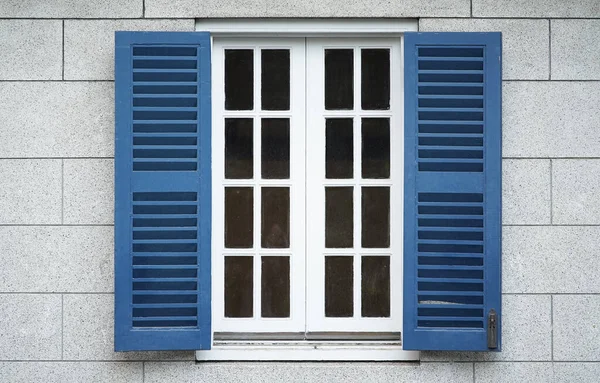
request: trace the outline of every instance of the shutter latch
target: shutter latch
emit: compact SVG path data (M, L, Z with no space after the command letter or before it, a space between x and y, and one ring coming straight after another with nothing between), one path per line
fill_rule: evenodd
M497 330L498 332L497 323L498 317L496 311L493 309L491 309L488 314L487 338L487 347L490 349L496 349L498 346L498 335Z

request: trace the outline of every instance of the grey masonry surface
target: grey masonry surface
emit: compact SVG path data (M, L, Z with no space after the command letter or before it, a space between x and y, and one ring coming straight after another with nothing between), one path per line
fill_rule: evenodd
M0 255L0 382L278 382L596 382L600 373L600 127L600 0L363 0L247 0L241 1L197 0L3 0L0 5ZM473 353L423 352L419 363L195 363L193 352L113 352L113 199L114 133L113 32L119 30L194 31L194 19L208 17L364 17L419 18L420 31L501 31L503 35L503 353Z

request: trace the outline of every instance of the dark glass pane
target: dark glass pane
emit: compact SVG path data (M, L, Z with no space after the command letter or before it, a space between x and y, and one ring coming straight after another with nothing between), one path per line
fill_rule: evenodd
M353 178L353 118L343 118L341 119L326 119L326 178L331 179L336 179Z
M390 243L390 187L362 187L362 247L367 248L388 248Z
M289 119L283 118L262 118L261 152L261 171L263 179L289 179L290 169L290 123Z
M262 85L261 92L261 101L263 110L289 110L290 106L290 51L287 49L282 49L278 50L262 50L262 61L261 81Z
M233 50L227 49L225 52L225 110L249 110L253 109L253 53L252 49Z
M261 244L263 248L289 248L290 209L290 199L289 188L285 187L263 187L261 198L261 217L262 227Z
M249 179L253 178L253 120L250 118L225 118L225 178L230 179Z
M340 109L345 110L352 110L354 102L353 70L354 72L353 49L325 49L325 109L330 110Z
M349 256L325 256L325 317L353 317L353 257Z
M285 256L263 256L261 259L262 263L261 284L261 317L271 317L284 318L290 316L290 268L289 257Z
M353 187L325 187L325 218L326 222L325 229L325 244L326 248L349 248L353 247Z
M225 187L225 248L252 248L253 244L253 187Z
M363 256L361 262L361 313L362 317L390 317L390 256Z
M362 63L361 84L361 102L363 110L387 110L390 106L390 56L389 49L362 49L361 54Z
M225 287L224 291L225 297L225 317L253 317L253 256L225 256Z
M390 127L388 118L362 118L362 178L369 179L382 179L390 177Z

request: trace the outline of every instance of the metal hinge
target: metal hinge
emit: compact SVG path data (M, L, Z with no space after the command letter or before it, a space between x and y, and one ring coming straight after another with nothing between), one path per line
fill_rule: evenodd
M495 310L491 309L488 314L487 338L487 347L490 349L496 349L498 346L498 325L497 327L498 320L498 316Z

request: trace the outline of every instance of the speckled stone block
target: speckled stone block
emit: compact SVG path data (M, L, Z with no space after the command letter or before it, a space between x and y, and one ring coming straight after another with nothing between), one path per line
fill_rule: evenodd
M600 295L558 295L553 297L553 310L554 338L553 342L554 360L561 361L600 361L600 322L598 319L600 316ZM596 272L600 269L596 268Z
M600 152L600 131L599 127L600 115L600 82L532 82L523 81L519 82L503 82L503 145L502 152L504 157L597 157Z
M114 296L110 294L87 294L83 295L64 295L64 358L70 360L194 360L194 351L164 352L114 352Z
M50 294L0 294L0 360L55 360L61 358L61 296ZM5 382L9 380L2 379L3 374L0 368L0 381Z
M145 367L145 383L178 382L212 383L229 382L260 383L270 382L305 383L345 383L352 382L403 383L435 382L454 383L469 383L473 382L472 363L424 363L420 365L408 363L299 363L295 364L287 363L240 363L236 362L204 363L194 364L190 362L177 363L171 362L148 362Z
M193 18L186 20L65 20L65 79L86 80L114 80L114 57L115 31L194 31L195 27Z
M598 49L598 44L600 40L600 20L551 20L551 27L552 51L552 79L557 80L600 80L600 49ZM600 1L598 6L600 9Z
M254 0L236 1L206 0L201 2L194 0L145 0L146 17L179 18L191 17L204 18L226 18L279 17L283 18L298 17L315 18L338 17L353 17L357 18L376 17L468 17L470 13L470 0L444 0L428 1L410 0L396 1L374 0L280 0Z
M530 18L544 17L545 18L591 18L600 17L600 3L596 0L472 0L473 17L501 17Z
M600 160L553 160L552 172L553 202L553 224L589 224L596 225L600 224Z
M110 159L73 159L64 161L64 223L69 224L112 224L114 220L114 161Z
M0 158L44 157L110 157L114 155L114 85L111 83L89 82L0 82L0 121L2 121L2 140L0 140Z
M0 7L0 18L113 18L142 17L143 0L98 0L94 1L84 0L2 0Z
M0 279L1 291L12 292L113 292L113 227L57 226L0 226Z
M555 362L553 365L554 371L554 383L594 382L598 382L600 375L600 363L592 363L588 362L584 363Z
M62 22L58 20L0 20L0 53L0 80L58 80L62 78Z
M551 361L551 338L552 334L551 317L551 300L550 295L502 295L502 352L421 352L421 361Z
M507 80L514 79L549 79L549 29L547 20L512 20L504 19L498 20L476 19L431 19L425 18L419 20L419 31L445 32L502 32L502 63L503 79Z
M503 227L502 278L502 288L504 293L600 293L600 279L597 274L600 269L600 227L534 226Z
M480 383L516 382L523 383L554 383L552 363L546 362L507 362L505 363L475 363L475 382Z
M502 224L550 224L551 218L551 189L550 160L526 160L522 159L510 160L504 159L502 163Z
M0 362L0 379L4 377L8 378L2 382L34 382L57 383L80 383L84 382L103 383L143 383L143 368L142 363L108 362Z
M8 159L2 159L0 163L0 224L60 224L62 211L62 167L61 160Z

